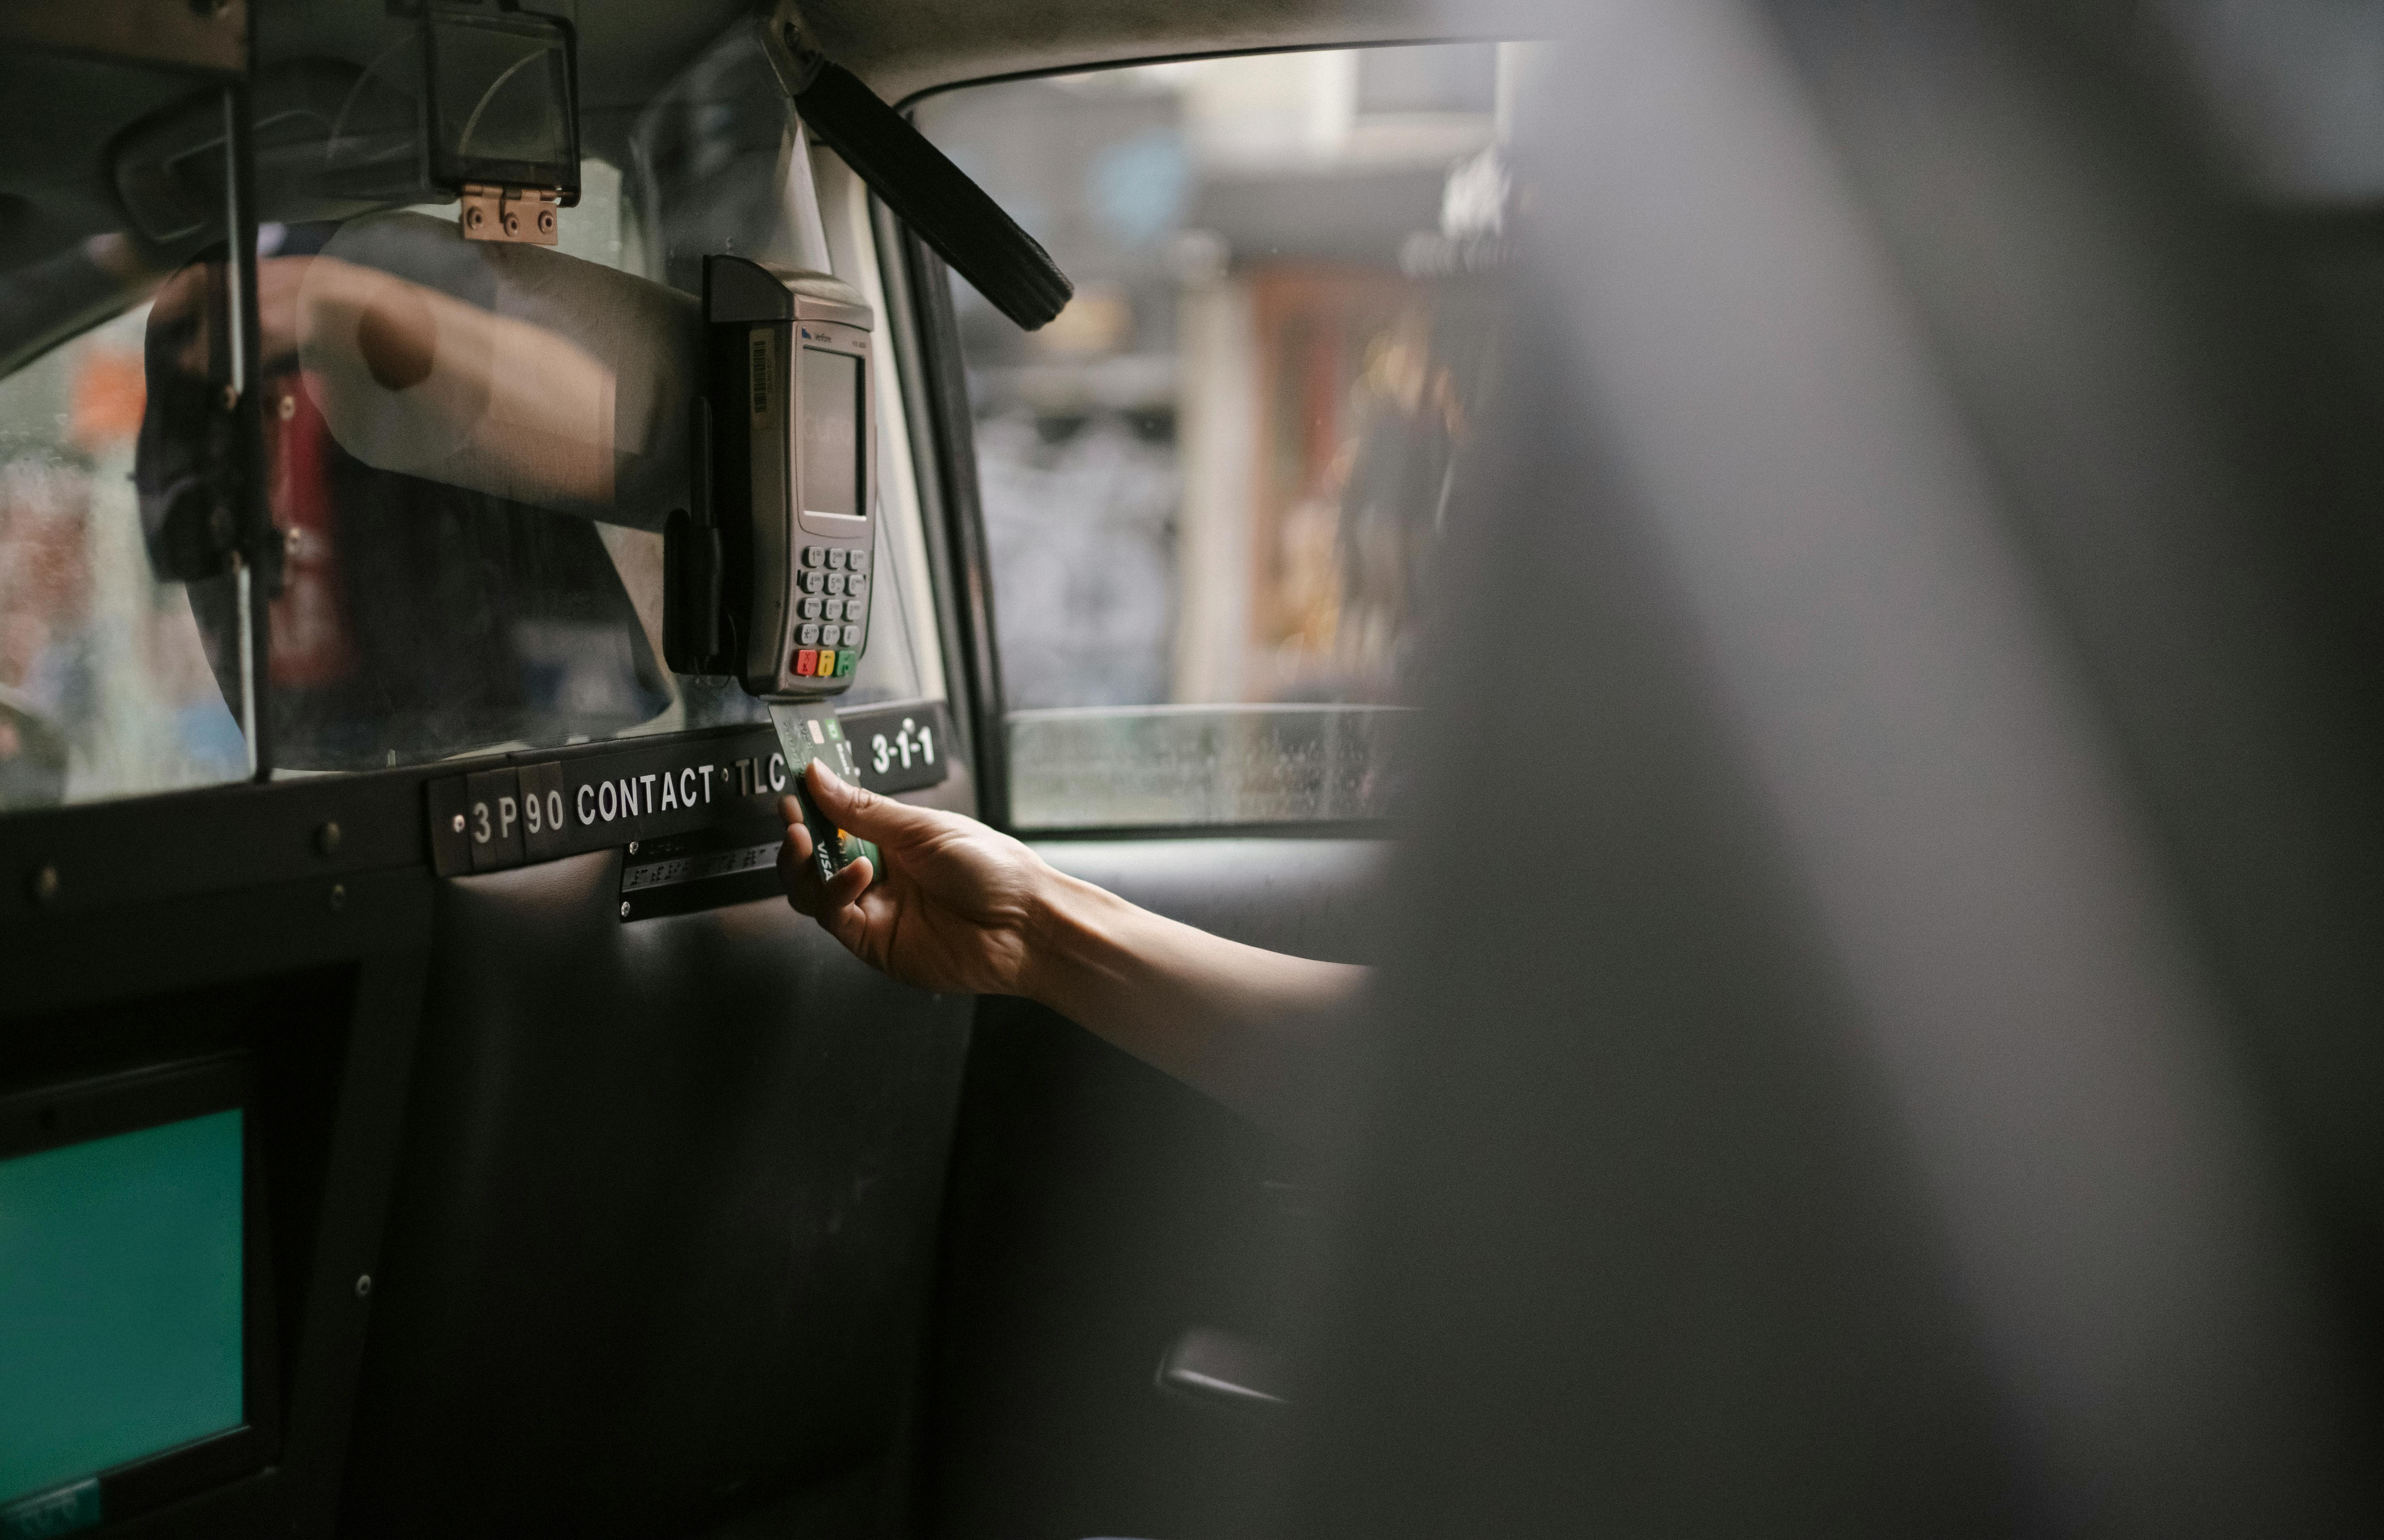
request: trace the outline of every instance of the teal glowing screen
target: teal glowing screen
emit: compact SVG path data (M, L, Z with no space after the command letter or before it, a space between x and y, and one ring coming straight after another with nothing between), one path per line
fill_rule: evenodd
M242 1421L242 1113L226 1111L0 1161L0 1503L236 1426Z

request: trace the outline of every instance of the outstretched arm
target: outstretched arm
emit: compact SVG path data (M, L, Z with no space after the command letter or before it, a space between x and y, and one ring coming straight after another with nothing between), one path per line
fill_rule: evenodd
M1331 1052L1323 1041L1365 975L1361 967L1288 957L1222 938L1153 913L1051 867L1023 843L962 815L904 804L845 784L814 761L806 790L838 826L875 842L886 856L882 874L860 859L823 888L810 862L811 841L790 797L781 806L788 829L779 865L792 901L865 962L930 990L1024 996L1049 1007L1138 1057L1260 1121L1296 1133L1310 1123Z

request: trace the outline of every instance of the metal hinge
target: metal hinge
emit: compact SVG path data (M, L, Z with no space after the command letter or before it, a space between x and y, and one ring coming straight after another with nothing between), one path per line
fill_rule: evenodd
M559 200L554 190L466 183L462 191L458 222L462 235L470 240L520 242L552 246L557 243Z

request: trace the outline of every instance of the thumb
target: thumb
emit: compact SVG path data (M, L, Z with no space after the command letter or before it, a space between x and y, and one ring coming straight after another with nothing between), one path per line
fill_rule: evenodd
M938 820L930 810L913 807L842 781L822 762L814 759L807 769L807 787L817 806L841 829L882 845L899 845L916 839L932 831Z

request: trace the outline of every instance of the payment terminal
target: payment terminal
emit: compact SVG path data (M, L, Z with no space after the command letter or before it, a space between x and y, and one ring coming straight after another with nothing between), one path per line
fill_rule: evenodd
M665 654L682 673L736 674L748 692L768 702L824 880L868 848L826 823L801 791L801 773L814 757L856 785L859 773L833 707L864 653L877 588L875 552L876 387L869 351L875 315L855 289L832 276L731 255L711 255L703 262L703 300L708 337L707 386L695 420L693 509L672 516L666 529Z

